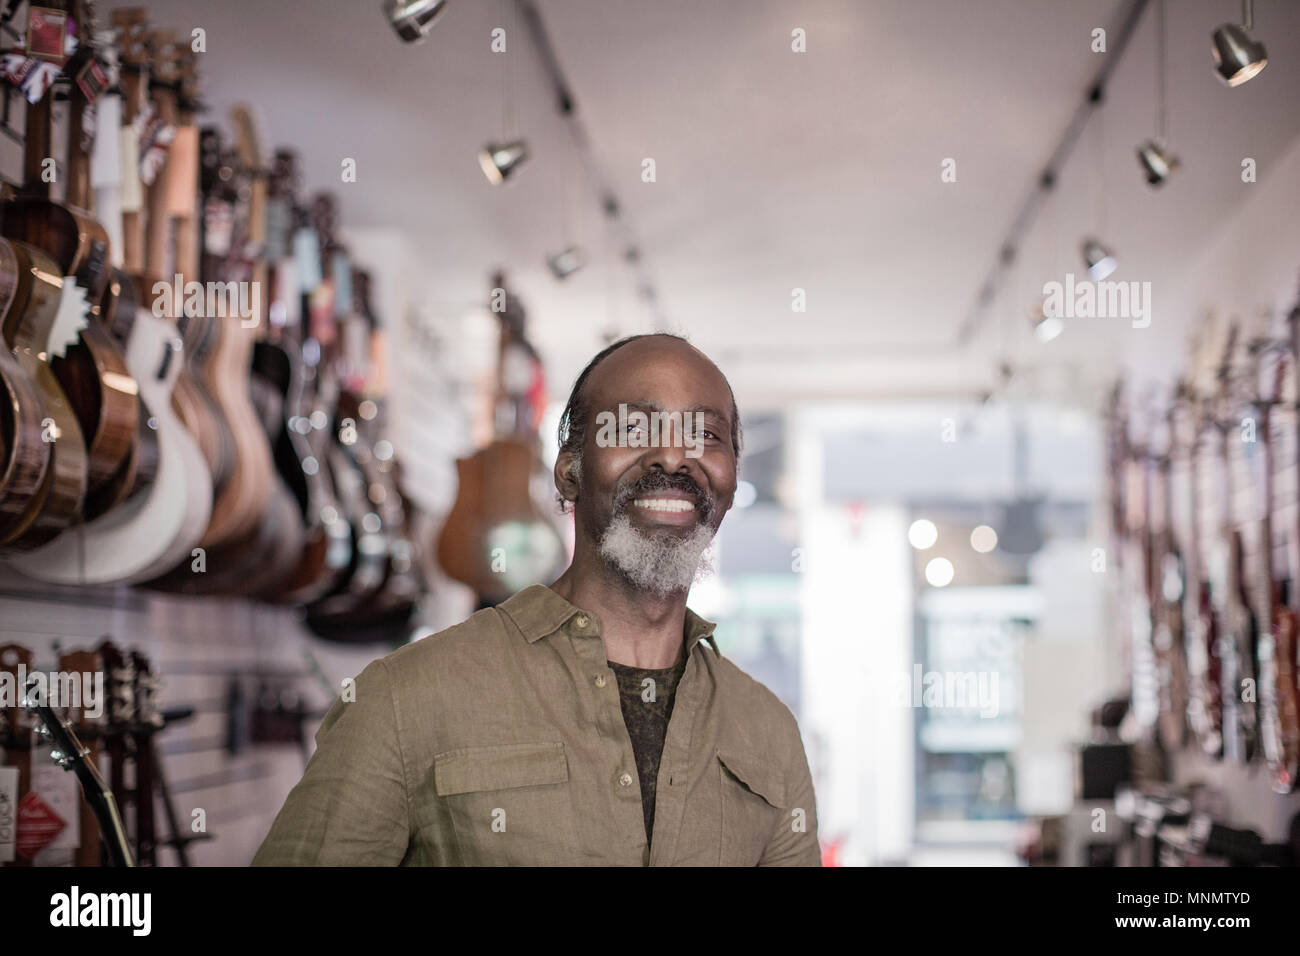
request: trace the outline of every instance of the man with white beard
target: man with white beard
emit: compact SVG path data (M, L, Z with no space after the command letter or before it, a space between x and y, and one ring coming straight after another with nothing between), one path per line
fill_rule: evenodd
M355 699L336 701L317 732L317 750L254 860L254 865L820 865L815 798L804 748L794 717L778 698L722 656L712 638L714 626L685 606L690 586L708 567L706 552L733 500L741 445L738 409L726 378L704 354L676 335L654 334L621 339L598 354L577 378L561 421L555 483L563 507L574 511L575 549L572 563L555 582L527 587L500 604L372 663L355 680Z

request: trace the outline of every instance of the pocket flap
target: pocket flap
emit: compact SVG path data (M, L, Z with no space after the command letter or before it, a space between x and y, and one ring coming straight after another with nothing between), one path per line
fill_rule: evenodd
M462 748L435 755L435 789L439 797L476 791L498 790L563 783L569 779L563 742L550 742L486 746Z
M785 807L786 795L783 774L769 764L746 753L718 748L717 755L726 770L749 790L762 798L773 807L780 808Z

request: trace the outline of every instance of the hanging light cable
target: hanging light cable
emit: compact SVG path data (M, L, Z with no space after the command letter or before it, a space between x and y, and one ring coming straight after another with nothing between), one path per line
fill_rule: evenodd
M498 55L502 56L502 116L503 138L500 142L490 142L479 151L478 160L486 178L494 185L499 185L512 175L528 157L527 143L517 135L515 116L515 88L512 55L508 45L515 40L515 22L511 22L505 36L506 48ZM512 3L502 2L501 7L503 30L508 19L507 9L514 10Z
M1148 185L1159 187L1180 165L1179 161L1167 148L1166 49L1165 0L1157 0L1156 11L1156 136L1137 147L1137 158L1146 175Z

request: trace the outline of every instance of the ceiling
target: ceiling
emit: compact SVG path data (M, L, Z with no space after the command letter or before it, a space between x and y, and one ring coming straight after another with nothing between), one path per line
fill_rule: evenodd
M1269 69L1240 89L1228 90L1210 74L1209 34L1217 24L1240 15L1236 0L1178 0L1169 12L1169 137L1185 168L1163 191L1151 192L1141 180L1132 147L1153 133L1153 15L1149 9L1112 81L1101 127L1092 121L1027 247L999 313L1016 324L985 323L969 348L956 348L956 336L1020 204L1102 62L1089 48L1094 27L1113 27L1119 0L901 0L780 2L776 0L537 0L599 163L625 210L658 293L663 327L688 334L731 377L742 407L774 406L804 397L930 395L988 385L996 356L1013 346L1025 362L1095 376L1121 360L1123 324L1040 354L1021 341L1023 309L1042 282L1075 268L1081 232L1102 227L1131 277L1173 284L1240 198L1239 157L1256 157L1262 181L1300 130L1300 4L1270 0L1257 3L1255 31L1271 52ZM505 187L490 187L475 162L479 145L502 134L505 57L489 51L490 30L509 21L503 0L453 0L424 44L404 46L385 22L379 0L172 0L152 7L160 25L207 31L204 84L216 117L238 99L256 103L272 140L300 148L309 186L338 192L344 228L388 227L406 236L422 271L426 309L450 336L466 310L484 301L490 270L504 265L529 309L532 332L561 392L608 334L644 331L656 325L608 238L590 188L523 30L509 32L514 113L534 156ZM545 270L544 256L571 238L587 246L592 264L562 285ZM340 184L340 161L357 160L358 182ZM957 183L940 182L940 163L956 159ZM807 53L790 51L795 26L807 33ZM807 313L790 310L794 288L806 289ZM642 159L655 159L657 182L641 182ZM1104 210L1093 200L1104 182Z

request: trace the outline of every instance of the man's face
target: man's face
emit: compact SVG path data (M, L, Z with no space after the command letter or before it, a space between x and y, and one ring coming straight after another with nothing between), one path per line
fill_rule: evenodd
M661 592L687 588L700 556L732 505L736 484L736 460L731 440L732 418L730 391L721 373L698 350L674 338L651 337L628 344L610 355L593 371L585 386L588 414L575 510L578 538L597 545L603 557L639 586ZM556 467L557 481L573 463L563 454ZM660 427L648 430L638 411Z

